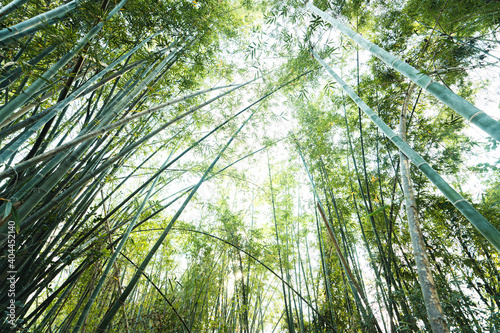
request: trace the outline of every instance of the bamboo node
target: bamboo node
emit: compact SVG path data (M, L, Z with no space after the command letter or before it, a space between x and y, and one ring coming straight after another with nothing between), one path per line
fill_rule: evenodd
M424 161L420 163L417 165L417 168L420 168L420 166L427 163L428 162Z
M469 118L469 120L471 123L473 119L478 115L482 113L484 113L484 111L478 111Z
M453 205L455 205L460 202L463 201L467 201L467 200L463 198L461 199L460 199L454 202Z

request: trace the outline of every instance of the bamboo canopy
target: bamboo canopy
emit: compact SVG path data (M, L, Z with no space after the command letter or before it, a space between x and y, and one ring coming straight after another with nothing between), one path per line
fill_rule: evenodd
M0 276L0 332L104 332L115 333L178 332L305 333L340 332L491 332L500 330L500 265L499 162L493 158L498 150L498 122L472 105L496 108L495 82L500 62L498 43L500 3L495 1L450 1L413 0L386 3L370 1L324 1L168 0L157 1L4 0L0 9ZM469 123L478 125L490 138L474 132ZM362 47L370 51L370 60L364 61ZM338 59L334 67L322 59Z
M430 93L442 102L454 110L463 117L478 127L497 141L500 141L500 123L494 120L483 111L473 105L444 86L434 81L428 76L416 69L410 65L394 56L380 47L370 42L346 26L336 19L322 11L315 6L310 1L306 1L306 7L326 20L342 33L350 38L363 48L381 60L388 66L396 70Z

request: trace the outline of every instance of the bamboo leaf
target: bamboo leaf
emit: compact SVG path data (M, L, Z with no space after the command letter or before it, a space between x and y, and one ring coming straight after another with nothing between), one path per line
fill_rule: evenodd
M12 208L12 216L15 223L16 233L18 233L19 235L20 229L20 222L19 215L16 208L13 205Z
M11 201L7 201L5 205L4 211L3 218L5 218L10 214L12 207L12 203Z
M368 217L373 216L383 211L384 209L389 208L390 208L390 205L385 205L377 209L371 213L367 215Z

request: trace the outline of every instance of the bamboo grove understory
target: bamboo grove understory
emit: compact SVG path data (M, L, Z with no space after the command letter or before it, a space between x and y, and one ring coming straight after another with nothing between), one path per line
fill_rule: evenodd
M197 0L71 0L1 0L0 15L0 303L1 317L0 332L378 332L499 332L500 328L500 198L499 150L500 2L491 0L371 0Z

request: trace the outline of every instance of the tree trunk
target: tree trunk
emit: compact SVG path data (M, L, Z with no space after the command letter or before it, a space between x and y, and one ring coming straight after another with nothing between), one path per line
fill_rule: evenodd
M407 157L400 150L401 170L401 175L402 183L405 199L405 203L409 229L420 284L429 320L433 333L449 333L448 327L445 319L431 271L419 222L416 207L416 201L410 175L410 163ZM406 111L411 94L416 84L412 84L409 89L405 99L400 117L399 134L402 140L406 142Z

